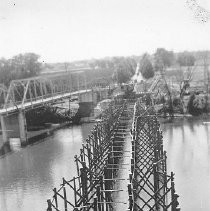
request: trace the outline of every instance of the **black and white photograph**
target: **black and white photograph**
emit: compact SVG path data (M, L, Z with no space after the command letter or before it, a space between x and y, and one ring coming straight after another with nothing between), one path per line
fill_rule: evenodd
M0 211L210 211L210 0L33 0L0 0Z

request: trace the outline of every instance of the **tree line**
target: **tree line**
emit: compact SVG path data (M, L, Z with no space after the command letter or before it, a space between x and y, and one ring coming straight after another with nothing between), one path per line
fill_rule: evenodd
M154 76L154 72L158 71L161 72L166 71L167 68L176 65L177 67L177 65L181 67L188 66L194 66L196 59L194 55L192 53L188 52L184 52L176 54L172 51L169 51L163 48L158 48L154 54L152 55L146 54L148 53L143 54L143 55L140 61L140 71L142 74L142 76L146 79L150 78Z
M9 86L11 80L20 79L31 77L39 75L39 74L41 70L41 64L39 61L40 56L34 53L26 53L24 54L19 54L9 59L1 58L0 61L0 83L2 83L7 86Z
M124 83L128 82L135 73L136 67L139 62L139 70L144 78L148 79L153 77L156 70L161 72L174 65L185 66L192 66L195 64L196 58L193 53L189 52L175 53L173 51L169 51L163 48L158 48L154 54L145 53L141 56L123 57L110 57L112 58L93 60L88 62L88 66L102 70L101 75L105 75L106 71L110 71L109 74L112 73L112 80L119 83Z
M140 65L140 71L145 79L153 77L156 71L163 71L167 68L176 64L183 66L193 66L198 56L203 54L200 52L196 53L194 52L190 52L174 53L173 51L169 51L163 48L158 48L154 54L150 54L146 53L140 56L120 57L114 57L84 61L83 62L87 65L94 70L92 74L90 70L87 74L93 75L99 77L109 78L111 80L120 83L124 83L128 82L135 73L136 68L138 62ZM17 55L9 59L1 58L0 61L0 83L4 83L7 87L11 80L36 76L40 74L42 68L42 64L39 61L40 56L34 53L26 53ZM75 63L74 62L68 63L72 65Z

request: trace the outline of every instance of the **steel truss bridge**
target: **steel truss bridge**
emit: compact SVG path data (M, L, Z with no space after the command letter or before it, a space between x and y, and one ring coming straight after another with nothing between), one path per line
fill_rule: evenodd
M0 84L0 115L2 115L14 112L20 109L23 110L41 106L47 103L51 103L58 100L65 98L89 92L91 92L92 86L92 82L87 82L85 73L82 71L78 72L57 74L43 75L36 77L15 80L11 81L11 82L9 87L7 91L6 87Z
M145 211L179 211L178 195L175 190L173 173L167 174L166 153L163 149L163 139L159 123L152 107L146 107L144 103L127 101L115 101L103 115L101 122L96 124L87 140L83 144L79 155L75 157L75 167L77 170L77 175L71 179L63 178L61 186L53 189L52 198L47 200L47 211L57 210L58 211L110 211L114 210Z

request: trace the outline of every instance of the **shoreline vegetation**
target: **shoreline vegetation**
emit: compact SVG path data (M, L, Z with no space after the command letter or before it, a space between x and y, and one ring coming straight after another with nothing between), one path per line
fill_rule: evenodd
M170 102L170 99L163 100L161 101L165 101L161 104L158 104L154 103L154 106L157 113L161 115L166 117L167 116L175 117L178 116L199 116L205 114L210 114L210 104L208 96L207 96L203 94L198 95L200 94L191 93L190 95L186 96L185 97L182 105L180 98L172 98L172 102Z

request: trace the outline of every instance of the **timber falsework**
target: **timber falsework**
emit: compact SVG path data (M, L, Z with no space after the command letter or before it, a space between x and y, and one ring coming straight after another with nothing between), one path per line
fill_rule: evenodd
M176 194L174 184L174 174L167 175L166 153L163 149L163 138L158 120L152 107L148 108L144 103L125 100L122 100L111 103L109 108L104 113L101 121L96 124L92 130L90 135L82 146L79 156L75 156L75 162L78 175L69 180L64 177L60 188L54 188L52 199L47 199L47 211L110 211L114 210L141 211L179 211L178 195Z

